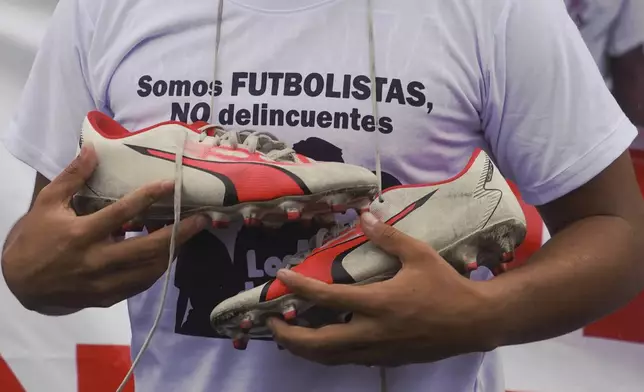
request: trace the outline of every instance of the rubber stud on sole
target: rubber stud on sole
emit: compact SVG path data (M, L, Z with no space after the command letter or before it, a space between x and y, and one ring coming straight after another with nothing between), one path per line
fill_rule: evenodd
M300 211L296 209L289 209L287 210L286 211L287 219L290 221L295 221L300 219L302 215Z
M261 222L258 218L252 217L246 217L248 218L244 218L244 223L246 226L253 227L261 226Z
M297 316L297 310L292 306L289 306L285 307L282 313L282 315L285 321L290 321L294 320Z
M249 338L246 334L233 340L233 346L236 350L240 350L241 351L246 350L247 346L248 346Z
M253 322L251 318L249 317L247 317L241 321L239 326L242 331L242 332L247 333L250 331L253 325Z
M226 221L212 221L212 227L216 229L224 229L229 227L230 222Z

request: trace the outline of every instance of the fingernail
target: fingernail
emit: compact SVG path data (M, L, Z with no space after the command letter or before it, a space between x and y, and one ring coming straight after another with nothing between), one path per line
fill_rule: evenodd
M361 215L361 216L363 227L367 226L370 228L372 228L379 223L379 221L375 215L374 215L370 212L366 212Z

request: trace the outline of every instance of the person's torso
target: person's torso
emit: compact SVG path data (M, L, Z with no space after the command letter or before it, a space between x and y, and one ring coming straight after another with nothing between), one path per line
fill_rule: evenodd
M242 0L225 2L215 85L215 118L210 120L210 94L214 72L217 0L113 0L92 4L98 16L91 48L87 57L88 78L95 100L120 123L132 130L170 119L190 122L205 120L222 124L227 128L268 130L295 147L296 151L313 158L361 165L374 170L376 138L381 146L385 186L436 181L460 172L475 147L486 147L480 124L486 96L484 61L493 38L477 33L499 13L505 1L493 1L484 7L477 1L408 0L396 2L374 1L375 45L379 123L375 124L371 100L367 0ZM236 227L200 234L182 249L175 267L161 325L137 371L137 391L379 391L379 370L361 367L326 368L301 360L265 341L252 341L245 352L234 351L231 341L216 334L209 325L209 312L222 300L274 277L286 256L308 248L308 241L316 231L291 224L278 231ZM429 365L418 365L388 370L389 391L497 391L503 388L493 355L473 354ZM161 281L151 289L129 301L135 354L150 328L159 302Z

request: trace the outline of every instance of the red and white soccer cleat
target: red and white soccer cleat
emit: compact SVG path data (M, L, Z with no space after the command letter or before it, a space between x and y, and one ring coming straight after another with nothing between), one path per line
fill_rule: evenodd
M382 200L372 201L369 210L382 220L409 235L426 242L439 252L456 270L465 275L481 266L493 268L503 262L525 238L526 222L520 205L506 182L487 155L478 150L463 171L452 179L439 183L391 188L384 192ZM271 280L262 286L243 292L222 302L211 312L211 323L217 332L235 339L236 348L244 348L249 338L270 337L270 332L265 325L266 317L278 315L302 325L322 325L340 321L343 316L318 308L295 296L279 280ZM331 284L366 284L392 278L401 267L398 260L380 250L365 237L358 224L321 241L312 252L288 261L294 270L306 276ZM320 316L321 311L326 311L327 316Z
M226 226L232 219L243 219L249 226L262 224L277 226L287 220L304 220L338 211L365 208L376 195L378 183L376 176L365 168L341 163L317 162L296 153L270 133L250 131L224 131L212 125L166 122L135 132L130 132L108 116L96 111L88 114L82 129L81 142L92 142L98 155L99 165L84 190L74 197L74 207L78 214L88 214L102 208L147 183L160 180L173 180L180 169L182 176L182 217L199 212L210 215L215 227ZM153 206L145 219L173 220L173 204L171 199ZM177 163L177 153L182 157Z

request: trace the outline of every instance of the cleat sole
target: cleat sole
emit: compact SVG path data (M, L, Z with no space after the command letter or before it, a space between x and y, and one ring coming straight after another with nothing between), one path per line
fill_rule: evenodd
M310 220L314 217L331 212L331 206L341 204L344 210L351 209L362 209L378 193L374 187L359 187L357 188L336 190L317 194L302 196L291 196L269 201L241 203L237 205L228 207L220 206L182 206L182 218L200 213L208 215L212 219L214 228L224 228L228 224L237 221L247 221L246 223L253 225L258 224L253 219L261 222L269 216L274 228L279 223ZM72 203L73 210L79 215L88 215L98 211L117 201L116 199L99 197L95 195L79 194L73 196ZM174 213L172 204L159 204L151 206L144 215L137 217L135 221L142 222L157 221L172 224ZM219 222L227 222L220 227ZM214 222L218 222L216 226Z

